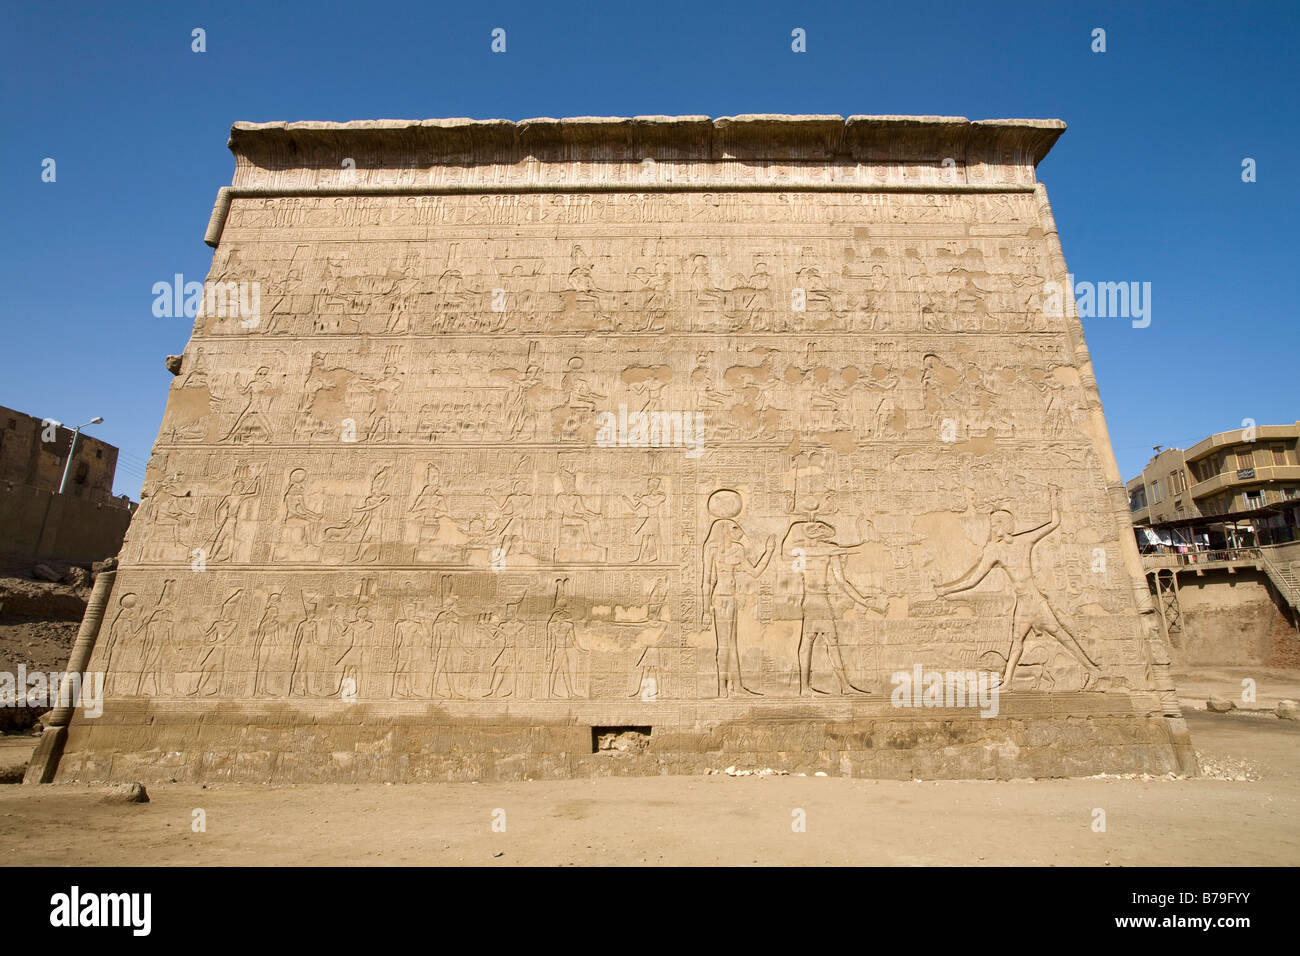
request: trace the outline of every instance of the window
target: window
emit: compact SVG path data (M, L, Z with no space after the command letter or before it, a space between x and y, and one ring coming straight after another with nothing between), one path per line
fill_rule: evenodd
M1273 465L1277 466L1286 465L1286 459L1285 446L1281 444L1277 444L1272 446Z
M1158 480L1151 483L1152 497L1152 503L1159 503L1162 501L1162 497L1160 485L1160 481Z
M97 460L101 460L103 456L102 449L96 449L96 456Z
M1253 467L1253 458L1251 450L1247 449L1238 449L1236 452L1238 470L1245 470Z
M1260 489L1248 491L1244 494L1245 503L1247 508L1255 508L1262 507L1264 503L1264 492Z

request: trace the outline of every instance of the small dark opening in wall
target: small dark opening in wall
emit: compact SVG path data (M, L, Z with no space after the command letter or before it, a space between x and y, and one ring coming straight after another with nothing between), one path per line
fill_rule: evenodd
M651 726L592 726L592 753L630 753L643 751L649 746L652 730Z

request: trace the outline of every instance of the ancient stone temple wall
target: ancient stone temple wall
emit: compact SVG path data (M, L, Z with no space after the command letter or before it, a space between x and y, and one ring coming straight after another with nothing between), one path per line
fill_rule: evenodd
M1189 750L1160 647L1082 334L1071 302L1047 301L1067 272L1036 166L1065 127L1057 121L884 117L681 118L236 125L236 179L219 197L207 240L216 248L203 307L173 382L143 494L90 662L109 682L103 716L73 718L57 778L298 781L468 779L618 772L693 772L732 764L882 776L1012 776L1176 769Z

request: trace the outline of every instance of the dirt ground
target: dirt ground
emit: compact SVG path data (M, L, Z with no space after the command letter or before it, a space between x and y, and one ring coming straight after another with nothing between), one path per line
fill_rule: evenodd
M25 665L28 671L62 671L66 668L72 644L80 625L90 590L28 579L0 567L0 671L15 673L19 664Z
M0 786L0 860L9 865L294 865L423 864L456 865L842 865L1295 865L1300 856L1300 723L1251 714L1188 713L1193 741L1210 776L1194 779L1095 778L1064 780L906 782L784 776L613 778L518 783L270 787L169 785L151 788L149 804L101 803L104 789L80 786ZM0 741L0 759L17 760L21 737ZM194 832L195 810L203 810L206 832ZM1104 811L1105 832L1093 831L1098 809Z

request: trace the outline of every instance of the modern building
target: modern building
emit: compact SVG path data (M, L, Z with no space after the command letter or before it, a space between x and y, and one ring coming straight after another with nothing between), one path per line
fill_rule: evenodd
M43 491L58 492L74 431L55 422L53 428L46 425L49 420L35 417L0 405L0 485L23 485ZM118 455L118 448L83 432L78 437L76 450L64 494L98 503L108 503L113 497L113 486Z
M1177 448L1159 449L1139 475L1126 483L1133 523L1149 584L1159 612L1162 633L1179 663L1294 667L1300 664L1300 421L1290 425L1258 426L1213 434L1185 450Z
M1140 545L1147 549L1196 546L1225 547L1279 544L1297 540L1300 521L1300 421L1290 425L1262 426L1215 433L1187 449L1171 448L1159 450L1139 475L1126 482L1131 514Z

